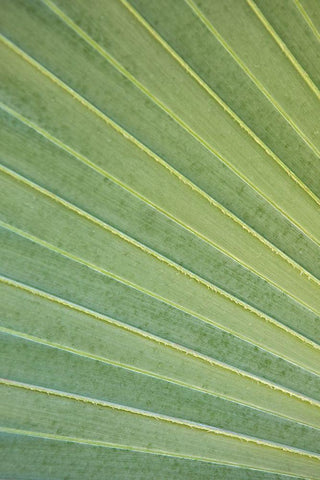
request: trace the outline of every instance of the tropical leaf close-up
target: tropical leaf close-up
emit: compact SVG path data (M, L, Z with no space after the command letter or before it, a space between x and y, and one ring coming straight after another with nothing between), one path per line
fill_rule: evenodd
M1 246L0 479L11 480L320 480L320 0L0 0Z

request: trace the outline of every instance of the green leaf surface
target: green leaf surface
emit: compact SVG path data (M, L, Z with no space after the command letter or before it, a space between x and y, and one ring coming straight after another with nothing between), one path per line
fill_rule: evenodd
M196 424L113 404L36 387L30 387L10 381L5 381L1 388L5 414L8 420L7 432L14 431L18 427L22 430L29 432L35 431L45 437L49 430L53 436L58 435L62 437L91 443L130 449L136 451L167 454L172 456L251 467L258 470L275 471L282 473L306 474L312 478L318 478L320 471L319 457L299 450L284 448L282 446L260 442L219 430ZM36 429L34 420L37 416ZM79 424L79 416L83 421ZM50 410L50 416L46 413Z
M272 474L255 470L218 464L182 459L164 455L148 454L126 450L96 446L64 440L60 441L35 436L11 434L5 434L0 437L1 445L1 458L5 477L11 479L23 478L29 480L53 479L64 476L67 470L70 480L81 478L93 480L99 480L103 477L116 479L131 478L135 480L142 480L150 477L160 480L167 478L178 480L189 478L200 478L204 480L215 478L219 480L231 480L235 478L242 480L287 480L296 479L300 477L277 474ZM20 456L22 451L25 452L25 460L22 465Z
M3 0L0 5L1 105L0 226L1 232L0 303L1 478L30 480L85 479L219 479L261 480L320 479L320 214L320 129L319 3L314 0L175 0L91 0Z
M319 11L316 0L301 0L299 1L295 0L298 6L302 12L304 17L308 23L315 35L319 37L320 21L320 16Z

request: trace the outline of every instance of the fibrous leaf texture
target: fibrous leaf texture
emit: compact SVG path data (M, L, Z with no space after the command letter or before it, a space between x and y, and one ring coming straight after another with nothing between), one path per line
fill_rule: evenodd
M261 480L320 479L320 218L319 214L320 174L320 6L318 0L1 0L1 170L1 421L1 478L8 480L109 480L212 480Z

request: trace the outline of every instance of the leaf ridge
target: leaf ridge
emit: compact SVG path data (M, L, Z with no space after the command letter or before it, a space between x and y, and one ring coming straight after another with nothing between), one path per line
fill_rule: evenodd
M309 371L310 367L303 366L290 358L268 349L264 345L260 345L240 333L236 333L229 327L225 325L221 325L213 320L185 306L178 304L171 300L134 283L127 279L80 258L49 243L8 224L1 222L0 223L3 227L33 242L70 259L119 282L144 294L160 301L194 317L206 323L212 324L217 328L243 340L251 344L256 345L260 348L301 368ZM308 338L306 343L318 350L319 346L310 340ZM303 336L300 339L303 343L305 339ZM293 333L295 337L294 332L289 329L289 333ZM318 373L311 369L312 373Z
M104 176L161 213L200 239L224 254L238 263L248 270L259 276L280 290L281 288L278 284L274 283L262 274L253 269L249 264L245 263L233 254L201 233L196 230L188 224L182 221L177 217L162 208L102 168L97 165L89 159L61 141L33 122L6 105L0 102L0 107L5 111L33 130L44 137L52 143L62 149L93 169L99 174ZM230 212L187 179L186 179L178 172L169 168L170 173L174 174L180 180L198 193L210 203L242 227L278 255L289 263L293 267L313 281L320 286L320 281L303 267L276 247L250 227L243 223L240 219ZM167 169L167 165L163 164L160 157L157 158L153 152L146 150L142 148L146 153ZM119 133L125 135L125 132L119 130L111 124ZM135 143L130 137L129 139Z
M209 30L218 40L239 65L245 73L246 73L256 86L264 95L282 116L291 126L315 154L319 156L319 151L305 135L300 129L291 119L278 103L258 79L254 76L250 70L235 52L227 43L223 38L216 30L212 24L205 15L194 2L194 0L185 0L192 9L199 17Z
M314 399L265 379L263 379L253 374L244 371L208 356L186 347L148 332L105 315L51 294L14 280L7 277L0 276L0 282L28 292L46 300L62 305L63 307L71 309L90 316L96 320L104 322L154 342L179 351L214 366L219 366L245 377L252 379L257 382L272 389L276 389L290 396L294 396L299 399L305 402L320 408L320 402ZM229 400L234 401L231 397L224 397ZM258 407L250 406L259 410L263 410ZM210 393L205 388L203 392ZM235 403L242 403L237 401Z
M248 4L264 26L268 32L298 72L316 96L320 100L320 91L311 79L310 77L292 53L286 44L283 40L277 33L253 0L246 0Z
M147 453L153 455L159 455L168 457L181 458L202 462L206 462L217 465L229 466L233 466L253 471L275 473L274 470L259 469L256 467L249 467L243 464L228 462L218 462L209 458L192 456L185 454L175 454L177 453L161 450L157 451L151 449L112 443L96 440L87 439L43 432L12 428L8 427L0 427L0 432L7 434L11 434L59 441L76 443L93 446L98 446L106 448L115 448L121 450L135 451L141 453ZM287 478L296 478L301 479L301 477L291 473Z
M298 223L285 211L270 199L234 166L229 162L217 151L210 145L169 108L159 100L102 47L76 24L50 0L42 0L57 16L73 30L110 63L123 75L127 78L139 89L181 126L200 143L238 176L243 181L254 190L276 209L293 224L305 235L319 245L320 243L314 236ZM291 179L292 179L320 206L320 199L276 156L254 133L231 109L166 42L162 38L140 15L126 0L120 0L124 5L147 29L151 34L198 83L241 127L245 131L246 131L273 160L284 169Z
M99 406L127 412L136 415L144 416L158 420L171 423L214 434L233 438L247 442L269 447L316 459L320 459L320 455L293 447L286 446L273 442L259 439L246 435L233 432L219 428L198 423L183 419L183 420L163 414L151 412L102 400L62 391L36 385L29 384L8 379L0 378L0 384L8 386L33 391L44 394L60 397L91 404L95 406Z
M230 301L253 313L259 317L281 329L313 347L320 350L320 346L308 338L283 324L275 319L237 298L196 274L178 264L141 243L124 233L78 207L46 189L0 164L0 169L6 174L23 183L40 193L58 203L82 217L94 223L130 244L136 247L172 268L203 285L218 294L226 298ZM314 371L313 373L318 373Z
M293 0L297 8L304 19L308 25L311 30L318 40L320 40L320 35L312 20L304 8L299 0Z
M310 427L320 431L319 428L310 423L307 423L274 410L270 410L257 405L240 400L228 395L185 382L176 378L174 378L151 371L139 368L133 365L109 359L109 358L83 351L73 347L54 342L5 327L0 327L0 332L19 338L23 339L45 346L77 355L83 358L94 360L107 365L111 365L146 376L157 379L192 390L206 394L216 398L221 398L238 405L241 405L259 412L264 412L277 417L292 421L300 425ZM268 384L268 381L259 379L259 377L252 376L253 380L289 395L303 400L310 404L315 405L320 407L320 403L295 391L287 389L275 383ZM154 339L150 337L142 335L143 337L156 341L170 347L166 340L164 340L159 337ZM174 343L171 347L181 351L186 348ZM199 358L200 354L191 350L185 353ZM109 317L106 319L99 319L105 321L112 320L111 325L115 320ZM208 357L210 364L214 365L216 361ZM127 330L126 325L124 324L119 326ZM244 373L246 376L251 378L251 374ZM239 371L241 376L242 371Z
M237 217L195 184L175 169L169 164L120 126L113 120L84 98L74 90L63 82L51 72L44 67L1 34L0 37L5 44L28 63L38 70L61 88L66 91L74 98L104 121L115 130L140 149L185 184L204 198L211 204L218 208L222 212L231 218L254 236L258 238L272 249L275 253L279 253L281 257L286 259L292 265L299 269L301 273L314 281L320 285L320 281L308 272L296 262L288 258L289 257L263 237ZM241 263L237 258L227 253L232 258Z
M120 276L99 267L53 245L4 222L0 221L0 226L16 234L48 249L49 250L59 254L89 268L114 280L160 301L194 317L206 323L212 324L217 328L233 335L249 343L254 344L245 337L242 337L241 334L236 334L226 326L222 327L203 315L192 310L146 289ZM260 348L297 366L305 370L309 370L308 368L293 361L291 359L277 353L267 350L264 346L256 345ZM313 345L318 349L320 347L316 344Z

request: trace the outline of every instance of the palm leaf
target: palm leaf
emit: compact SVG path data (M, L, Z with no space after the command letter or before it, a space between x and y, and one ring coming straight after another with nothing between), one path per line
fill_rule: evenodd
M319 6L315 0L175 0L91 0L1 0L1 132L1 217L2 363L1 478L20 479L259 479L264 480L297 478L320 479L320 361L319 242L320 143Z

